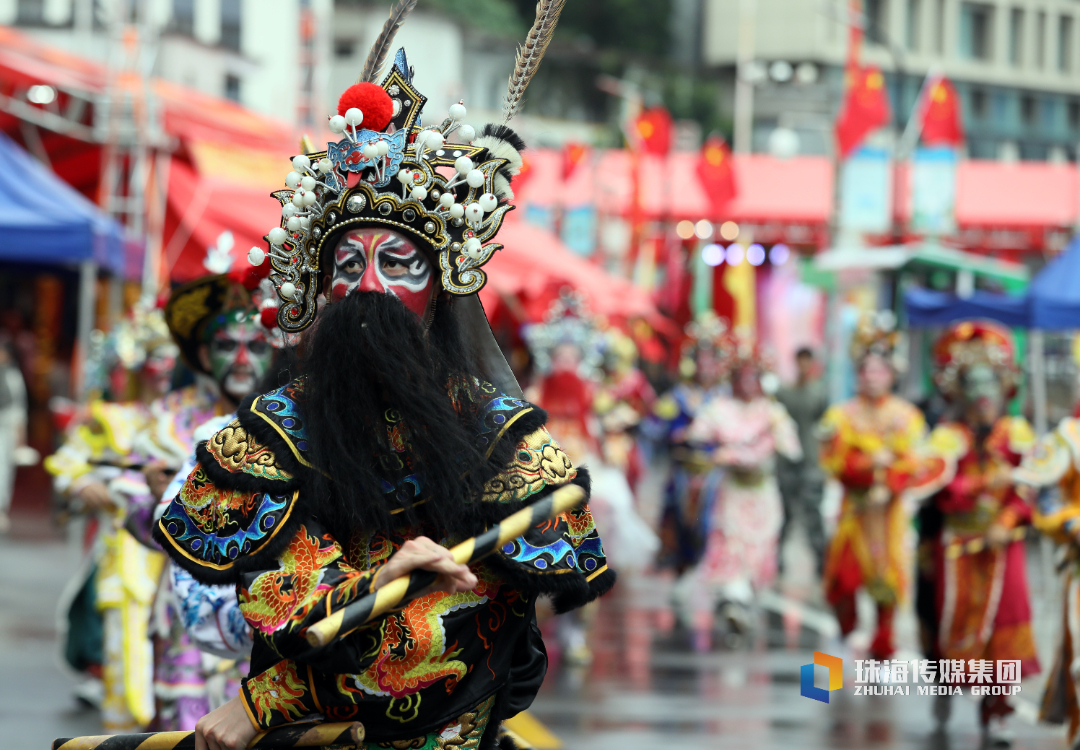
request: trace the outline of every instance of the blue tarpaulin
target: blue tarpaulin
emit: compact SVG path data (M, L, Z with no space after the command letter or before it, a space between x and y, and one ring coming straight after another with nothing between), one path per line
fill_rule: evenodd
M1009 326L1046 330L1067 330L1080 329L1080 234L1070 242L1062 253L1044 267L1035 277L1023 297L977 291L971 297L963 299L952 293L931 291L920 287L909 287L904 294L908 323L913 326L946 324L953 321L976 318L993 320Z
M64 182L9 138L0 133L0 260L41 264L76 264L90 259L117 275L124 273L125 248L122 227L81 194Z
M1029 327L1029 299L1025 296L1012 296L976 290L970 298L961 298L952 293L929 290L921 287L910 287L903 292L908 324L912 326L922 326L945 325L958 320L971 319L987 319L999 322L1010 327Z
M1034 278L1028 290L1030 323L1028 327L1047 330L1080 329L1080 236L1076 236L1069 244L1064 251L1046 265Z

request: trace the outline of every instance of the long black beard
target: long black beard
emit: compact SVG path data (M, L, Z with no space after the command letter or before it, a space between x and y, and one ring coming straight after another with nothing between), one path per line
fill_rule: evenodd
M422 321L392 294L356 292L322 310L315 328L301 345L300 368L306 379L303 412L317 466L329 476L311 471L310 508L342 542L363 529L386 529L401 522L426 528L435 533L474 533L469 518L493 466L475 446L476 431L454 407L447 387L451 379L477 372L461 345L450 301L438 303L431 331L425 331ZM416 473L421 476L424 501L390 517L403 506L399 499L383 490L388 473L380 463L392 458L384 416L389 409L396 412L405 428L407 450Z

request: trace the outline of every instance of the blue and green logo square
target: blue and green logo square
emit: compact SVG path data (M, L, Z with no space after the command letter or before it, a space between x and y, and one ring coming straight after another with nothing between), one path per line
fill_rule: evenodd
M829 703L830 692L843 688L843 666L841 658L815 651L813 663L802 665L800 677L800 695L821 702ZM828 668L828 689L816 687L814 683L815 666L822 666Z

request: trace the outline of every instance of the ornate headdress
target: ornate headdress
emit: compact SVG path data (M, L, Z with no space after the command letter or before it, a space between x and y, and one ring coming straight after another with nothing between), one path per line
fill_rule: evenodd
M268 233L270 275L281 301L276 323L285 333L300 332L312 323L316 314L323 256L344 230L379 225L408 235L431 255L439 268L442 289L456 296L472 295L487 281L482 268L501 246L492 242L514 198L509 184L522 166L523 141L505 125L518 110L524 90L544 55L564 0L540 0L534 25L519 52L504 106L504 124L484 126L478 137L473 128L462 123L467 111L461 102L450 106L448 114L437 126L423 126L421 116L426 97L413 86L413 71L402 48L397 51L389 74L377 84L396 33L417 0L398 0L368 57L359 80L343 94L328 127L342 139L319 152L293 157L293 171L286 176L286 188L273 194L282 204L282 222ZM267 253L253 247L248 257L253 266L263 266ZM456 133L464 143L449 143L447 138Z
M861 363L867 356L874 355L882 357L897 371L902 371L907 365L901 350L902 333L897 330L895 315L890 310L862 313L851 340L850 349L851 358L857 363Z
M199 347L204 343L206 328L215 317L234 310L244 311L268 329L272 329L276 323L277 308L273 301L276 297L272 282L261 274L264 269L263 268L235 269L226 274L214 274L198 278L173 290L164 309L164 321L186 364L196 372L204 372L198 357ZM277 349L294 344L296 337L285 332L271 333L267 335L268 342Z
M557 347L568 344L576 347L581 355L579 373L584 377L595 380L602 380L605 345L605 336L588 310L584 300L578 292L564 290L548 311L543 322L526 325L523 329L523 336L533 357L536 368L541 374L550 373L552 366L552 354Z
M966 321L954 325L941 335L933 348L933 359L935 367L934 380L942 395L949 399L959 397L962 387L961 378L963 370L974 365L989 365L1001 379L1005 394L1012 396L1017 388L1020 374L1014 359L1014 345L1012 335L1006 328L987 321Z
M775 363L771 351L750 337L741 336L732 331L727 331L718 342L718 352L721 366L725 374L729 376L736 371L744 367L751 367L763 374L775 370Z
M107 333L97 329L92 332L86 366L88 390L104 392L109 386L110 375L117 366L129 371L138 371L154 351L164 347L170 347L175 355L176 346L173 342L162 310L140 302Z

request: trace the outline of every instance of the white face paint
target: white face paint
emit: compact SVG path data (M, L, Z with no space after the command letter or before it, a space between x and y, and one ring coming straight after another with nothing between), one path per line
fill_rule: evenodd
M377 228L366 228L349 232L342 237L335 249L333 274L331 280L331 299L336 302L356 290L395 294L411 311L422 317L430 300L433 283L432 267L426 256L405 237L395 232Z

